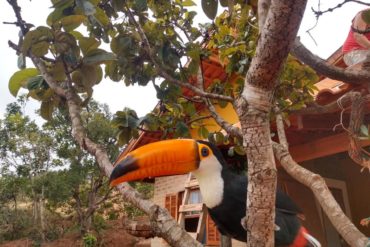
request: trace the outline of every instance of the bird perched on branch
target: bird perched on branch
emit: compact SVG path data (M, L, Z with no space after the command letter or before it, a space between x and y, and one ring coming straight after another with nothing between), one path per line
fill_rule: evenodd
M184 174L192 172L198 181L203 200L208 209L209 214L222 234L227 235L240 241L246 242L246 232L242 224L242 220L245 216L246 208L247 185L248 181L246 176L235 174L229 170L221 153L216 146L208 142L189 139L178 139L174 140L160 141L143 146L131 152L125 156L120 156L117 160L113 171L110 177L110 182L113 187L121 182L133 181L151 177L155 177ZM319 242L310 235L301 224L297 216L301 211L291 198L278 190L276 197L275 240L275 246L305 247L310 246L321 246Z

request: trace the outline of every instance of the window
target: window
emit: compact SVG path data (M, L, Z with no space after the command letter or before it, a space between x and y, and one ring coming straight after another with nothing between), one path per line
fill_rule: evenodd
M188 204L195 204L202 203L202 199L201 194L199 189L195 189L197 190L191 190L190 192Z

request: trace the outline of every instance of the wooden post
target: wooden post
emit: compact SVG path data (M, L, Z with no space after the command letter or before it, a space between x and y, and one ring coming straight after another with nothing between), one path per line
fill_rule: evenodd
M225 235L222 235L221 233L221 247L232 247L232 242L230 237Z

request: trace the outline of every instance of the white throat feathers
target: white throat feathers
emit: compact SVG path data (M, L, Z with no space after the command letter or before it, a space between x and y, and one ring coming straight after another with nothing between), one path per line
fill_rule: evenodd
M221 165L215 156L211 155L200 162L198 169L192 172L198 181L202 197L204 202L208 208L214 208L222 202L224 189L224 182L221 176L222 167Z

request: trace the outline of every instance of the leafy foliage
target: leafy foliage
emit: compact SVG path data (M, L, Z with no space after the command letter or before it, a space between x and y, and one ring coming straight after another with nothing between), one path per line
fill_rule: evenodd
M53 118L41 127L38 126L22 113L25 98L21 97L18 103L8 104L6 118L0 120L0 158L1 162L0 171L0 228L7 229L0 233L0 239L8 240L25 236L40 241L42 234L50 240L64 232L52 224L47 224L48 228L41 231L38 217L30 213L29 222L19 222L23 220L28 220L28 216L22 219L17 217L12 211L18 211L18 203L26 201L31 201L34 208L38 209L41 200L47 209L46 220L50 221L52 217L61 217L54 213L57 209L62 215L80 215L75 219L85 219L87 223L89 219L94 218L93 224L88 227L103 228L101 220L93 217L96 210L105 203L106 196L110 191L109 186L103 178L93 158L81 150L70 134L70 126L68 117L63 109L54 112ZM118 151L114 143L114 130L110 124L111 115L107 106L100 105L94 101L90 101L87 111L82 112L84 124L89 132L89 136L92 140L103 143L110 156L116 156ZM31 236L28 232L32 228L34 232ZM81 225L86 222L75 222ZM88 210L94 208L93 212Z
M90 234L86 234L83 238L84 247L95 247L97 244L97 239L93 234L89 233Z

